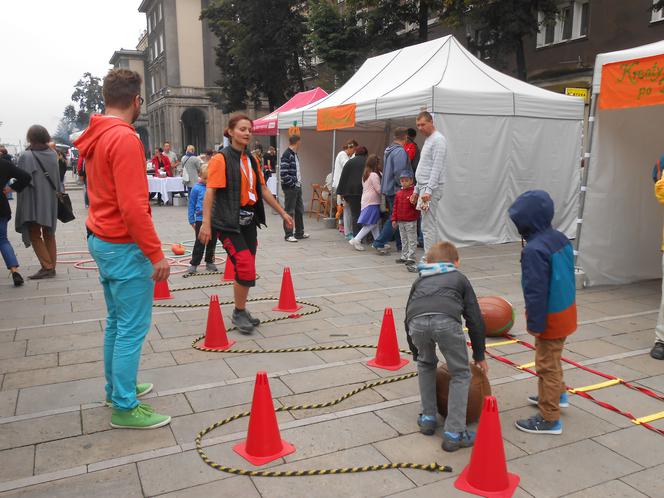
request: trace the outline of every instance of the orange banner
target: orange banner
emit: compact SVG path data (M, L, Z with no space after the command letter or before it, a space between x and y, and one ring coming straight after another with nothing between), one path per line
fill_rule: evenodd
M600 98L599 105L600 109L617 109L664 104L664 54L644 58L618 62L604 65L602 69L602 77L600 89Z
M356 103L320 109L317 110L317 131L322 131L346 128L350 128L355 126L355 119Z

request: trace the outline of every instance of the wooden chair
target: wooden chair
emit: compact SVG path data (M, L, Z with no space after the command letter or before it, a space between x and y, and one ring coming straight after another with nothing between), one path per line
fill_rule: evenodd
M321 190L320 194L319 207L317 214L317 221L319 221L322 214L325 218L329 215L331 200L331 193L328 187L324 186Z
M322 200L321 191L321 184L312 184L312 194L310 202L309 215L311 218L314 214L318 215L320 209L320 205ZM316 204L316 209L314 209L314 204Z

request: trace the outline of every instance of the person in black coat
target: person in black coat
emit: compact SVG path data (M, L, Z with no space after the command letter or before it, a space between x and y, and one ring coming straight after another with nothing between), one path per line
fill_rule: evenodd
M358 219L361 211L362 179L368 152L365 146L358 146L355 150L355 154L352 158L348 160L343 169L337 189L337 195L342 196L350 208L352 221L353 234L359 233Z
M0 186L5 186L0 194L0 251L7 267L11 272L13 280L15 286L23 285L24 281L18 270L19 264L12 246L7 237L7 227L11 217L11 210L6 194L14 190L19 192L31 183L31 177L28 173L17 167L11 162L0 157Z

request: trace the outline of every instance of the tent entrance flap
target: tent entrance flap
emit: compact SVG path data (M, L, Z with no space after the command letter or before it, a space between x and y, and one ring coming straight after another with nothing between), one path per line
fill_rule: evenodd
M602 69L602 75L599 106L601 110L638 107L664 104L664 54L644 58L616 62L604 65Z

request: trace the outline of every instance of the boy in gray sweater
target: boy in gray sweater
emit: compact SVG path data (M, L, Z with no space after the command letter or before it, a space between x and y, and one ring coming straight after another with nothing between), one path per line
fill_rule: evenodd
M472 346L474 363L486 373L488 368L484 355L485 347L485 331L484 324L473 288L467 278L458 270L459 258L457 248L451 242L439 242L434 244L426 255L426 262L418 264L419 278L413 283L407 304L405 324L409 343L418 367L418 377L422 411L418 418L419 431L426 435L434 434L437 422L436 383L436 368L438 360L435 349L437 344L446 361L450 377L448 403L448 414L445 421L442 448L449 452L474 445L475 434L466 429L466 413L471 376L466 341L461 321L463 315L469 331Z

